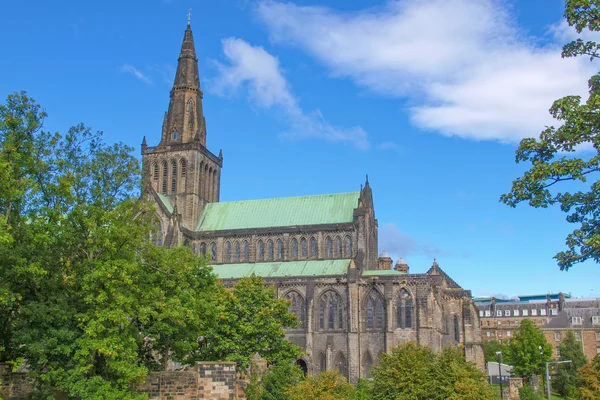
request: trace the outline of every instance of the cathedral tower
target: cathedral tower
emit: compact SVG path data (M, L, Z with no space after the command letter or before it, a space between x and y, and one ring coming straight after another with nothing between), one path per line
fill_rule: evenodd
M207 202L219 202L221 169L223 158L221 153L217 157L206 148L206 125L203 113L202 100L203 96L200 84L197 60L191 27L189 21L184 35L173 87L170 93L170 103L163 120L161 140L158 146L147 146L145 136L142 145L144 184L144 190L152 193L160 200L166 210L175 217L180 217L180 222L186 229L195 230Z

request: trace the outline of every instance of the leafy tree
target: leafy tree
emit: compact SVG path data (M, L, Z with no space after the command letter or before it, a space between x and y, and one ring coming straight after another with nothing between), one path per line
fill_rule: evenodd
M270 368L260 381L254 378L250 385L246 388L245 393L248 400L289 400L288 389L300 383L304 377L303 372L298 365L292 362L282 362Z
M208 325L214 325L210 294L216 290L215 278L203 261L184 248L170 250L156 247L148 239L154 220L153 206L138 198L139 166L130 148L122 144L104 145L100 135L81 125L72 128L64 135L42 132L41 127L45 115L36 103L24 93L9 95L6 105L0 107L0 190L0 235L5 245L0 247L0 317L6 324L1 333L2 360L25 358L42 397L57 389L74 398L95 399L139 399L134 389L136 383L142 382L149 370L163 368L168 358L178 361L188 361L198 346L198 338Z
M418 346L413 344L406 344L392 349L392 354L382 354L378 365L374 366L372 371L373 383L371 395L373 399L400 399L415 400L428 399L479 400L494 398L491 388L487 382L483 373L472 364L465 361L464 356L460 350L455 348L447 348L439 355L434 354L430 348Z
M524 386L519 389L519 399L522 400L546 400L542 397L538 396L535 392L534 388L530 385L526 383Z
M590 259L600 262L600 182L598 178L600 166L600 75L596 74L589 79L589 98L583 102L580 96L567 96L555 101L549 112L561 124L558 128L550 126L543 130L538 138L527 138L522 140L516 152L516 162L531 162L531 168L513 182L510 192L501 196L501 201L512 207L526 200L530 206L544 208L558 204L563 212L567 213L566 221L576 224L576 228L566 238L567 249L555 255L561 270L567 270L575 264ZM566 0L565 16L568 23L581 34L584 30L599 31L600 0ZM599 57L599 44L592 41L585 41L580 38L564 46L562 56L567 57L586 56L594 59ZM588 152L575 154L583 146Z
M578 393L581 400L600 400L600 355L596 355L592 361L586 364L578 370L577 384L578 388Z
M217 302L218 323L210 326L203 337L202 346L197 356L198 359L236 361L240 371L246 370L250 365L251 358L257 353L270 364L285 362L300 357L301 353L300 349L285 339L285 327L297 326L298 322L295 315L288 310L289 303L284 299L277 298L275 290L272 286L266 286L263 278L254 276L237 281L232 289L222 289L218 295Z
M356 397L356 389L348 382L346 378L341 375L336 371L325 371L313 376L309 377L298 384L289 388L288 393L290 400L354 400Z
M544 363L552 359L552 347L547 341L542 331L536 327L534 322L529 319L523 319L520 324L519 328L514 332L514 335L508 347L508 356L514 368L512 372L521 377L536 375L542 373Z
M552 377L552 386L554 390L564 397L575 397L577 390L576 384L577 376L577 370L585 365L587 361L580 342L578 342L573 331L568 331L565 337L561 342L558 348L560 352L561 359L566 360L571 360L571 363L559 365L557 373Z
M485 362L497 362L498 360L497 352L501 352L503 357L503 363L510 364L508 352L508 345L505 341L504 343L496 340L489 340L491 341L484 342L483 346L484 350L484 354Z

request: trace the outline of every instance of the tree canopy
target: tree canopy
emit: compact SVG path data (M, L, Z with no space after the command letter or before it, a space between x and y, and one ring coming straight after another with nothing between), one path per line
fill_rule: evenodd
M547 341L542 331L536 327L534 321L527 319L523 319L520 324L519 328L515 331L508 347L508 358L514 367L513 371L517 376L524 377L542 373L544 363L552 359L552 347Z
M586 364L578 370L577 382L576 382L578 389L578 393L581 400L600 400L600 355L596 355L592 361Z
M583 101L581 97L573 95L556 100L550 108L550 113L558 123L558 127L550 126L545 128L538 138L527 138L522 140L516 152L516 162L530 162L532 167L512 183L511 191L501 196L501 201L513 207L522 202L528 202L530 206L544 208L557 204L563 212L567 213L566 221L577 226L566 238L566 250L557 253L555 257L561 270L567 270L575 264L588 260L600 261L600 87L600 75L596 74L590 78L588 83L589 91L587 100ZM600 19L599 0L567 0L565 14L566 21L580 34L590 31L595 32L600 30ZM579 38L563 46L562 57L586 56L593 60L599 57L599 43Z
M577 340L573 331L569 330L559 345L558 349L562 360L570 360L571 363L557 365L557 373L552 377L552 388L563 397L576 397L577 391L577 373L578 369L584 366L587 362L582 346L581 342Z

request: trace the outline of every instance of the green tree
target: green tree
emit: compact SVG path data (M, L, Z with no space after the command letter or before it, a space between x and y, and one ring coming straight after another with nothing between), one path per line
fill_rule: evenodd
M412 344L407 344L393 348L391 354L382 354L378 365L373 366L372 398L376 400L399 399L416 400L427 399L480 400L493 398L493 394L482 371L466 361L461 351L455 348L446 348L441 354L437 355L428 347L423 347Z
M300 383L304 377L303 373L299 366L292 362L281 362L281 363L271 366L265 375L259 380L255 377L245 390L245 393L248 400L285 400L289 399L288 389Z
M533 165L523 176L513 181L511 191L501 196L501 201L513 207L525 200L530 206L544 208L558 204L563 212L567 213L566 221L577 226L566 238L567 249L554 255L561 270L567 270L575 264L590 259L600 262L600 222L598 213L600 201L600 182L598 178L600 167L600 76L596 74L589 81L589 94L587 100L583 102L580 96L567 96L555 101L550 109L550 114L557 120L559 127L550 126L543 130L538 138L527 138L522 140L516 152L516 163L529 162ZM567 0L565 14L568 24L581 33L585 30L600 31L599 16L599 0ZM587 56L591 59L598 58L600 46L595 42L584 40L580 38L565 45L562 52L563 57ZM588 152L574 153L583 146L587 146Z
M356 397L356 389L348 382L346 378L341 375L336 371L326 371L313 376L309 377L298 384L289 388L287 392L290 400L354 400Z
M561 342L558 348L562 360L570 360L571 363L558 365L558 370L552 378L552 388L563 397L575 397L577 390L577 371L588 362L583 351L581 342L578 342L573 331L568 331L565 337Z
M130 148L122 144L105 145L100 135L81 125L73 127L64 135L42 132L41 127L45 115L36 103L24 93L9 96L6 104L0 107L0 175L7 180L0 179L0 227L6 246L0 246L0 312L5 328L1 333L2 357L5 361L25 357L40 396L49 396L52 390L61 390L73 398L92 399L139 399L134 389L136 383L142 382L149 370L163 367L167 358L185 362L198 346L198 338L208 325L213 325L210 294L216 290L215 278L203 261L184 248L170 250L157 247L148 241L154 218L153 207L139 198L139 166Z
M547 341L542 331L536 327L534 322L529 319L523 319L520 324L519 328L514 332L514 336L508 347L508 356L514 368L513 371L517 376L524 377L542 373L544 363L552 359L552 347Z
M489 340L491 341L484 342L483 346L484 350L484 354L485 362L497 362L498 360L497 352L501 352L503 357L502 363L510 364L509 356L508 351L508 345L506 342L502 342L495 340Z
M297 326L298 322L295 315L288 310L289 303L284 299L279 299L273 286L266 286L264 278L253 276L237 281L232 289L222 289L216 298L217 307L218 323L211 325L203 336L202 346L197 356L198 359L211 360L226 360L236 362L240 371L244 371L250 366L251 358L257 353L270 364L288 361L300 357L302 350L285 339L285 327Z
M596 355L592 361L586 364L578 370L577 384L578 388L578 393L581 400L600 400L600 355Z

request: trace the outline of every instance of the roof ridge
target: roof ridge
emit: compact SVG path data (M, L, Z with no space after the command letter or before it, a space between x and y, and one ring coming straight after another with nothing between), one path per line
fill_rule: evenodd
M242 200L235 200L223 202L212 202L207 205L214 205L235 203L244 202L260 201L273 200L285 199L304 198L323 197L328 196L349 195L351 194L360 195L360 191L353 191L349 192L331 193L322 194L308 195L292 196L278 197L262 198Z

